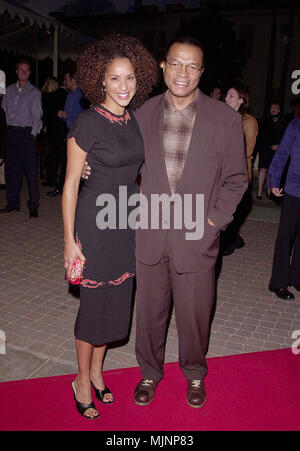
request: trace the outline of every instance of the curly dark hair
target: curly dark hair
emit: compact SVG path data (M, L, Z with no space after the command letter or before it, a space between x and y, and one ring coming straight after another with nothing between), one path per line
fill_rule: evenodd
M148 97L157 81L157 74L158 70L156 61L150 53L139 40L133 37L117 34L110 34L88 47L80 57L77 63L77 70L75 76L76 81L83 91L86 98L93 104L99 104L103 102L106 95L103 86L104 77L107 66L116 58L128 58L135 69L135 73L137 81L137 92L130 103L130 107L134 110L143 104Z

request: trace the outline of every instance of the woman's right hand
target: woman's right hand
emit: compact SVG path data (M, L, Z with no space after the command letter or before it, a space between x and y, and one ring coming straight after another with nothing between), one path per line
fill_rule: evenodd
M81 176L82 179L87 180L89 177L91 173L91 168L88 164L87 161L85 161Z
M82 253L80 248L76 242L75 241L71 243L66 243L64 249L64 267L67 275L69 275L72 269L73 265L75 259L79 259L84 262L87 261Z

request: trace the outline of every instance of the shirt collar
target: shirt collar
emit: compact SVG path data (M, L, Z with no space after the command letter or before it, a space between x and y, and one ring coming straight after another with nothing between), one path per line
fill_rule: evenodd
M164 109L165 107L165 112L169 114L179 114L183 115L186 119L191 120L194 118L196 113L199 99L199 89L197 88L195 92L195 98L192 103L191 103L183 110L179 110L170 102L169 97L169 91L166 92L165 97L165 102Z
M80 87L78 86L75 90L71 91L73 90L70 90L70 94L71 92L74 96L76 93L76 95L81 93L82 91Z
M29 80L21 90L21 92L23 92L27 90L31 85L31 84ZM20 91L19 86L19 81L16 82L16 87L18 91Z

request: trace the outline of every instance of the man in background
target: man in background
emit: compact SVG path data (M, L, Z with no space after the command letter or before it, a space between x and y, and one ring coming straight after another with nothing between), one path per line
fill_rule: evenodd
M69 91L64 106L64 110L58 110L57 117L66 124L66 133L74 119L86 108L84 101L83 94L81 88L77 84L75 78L75 71L71 71L66 73L64 77L64 85ZM62 149L61 158L61 165L59 178L58 182L53 191L48 192L47 195L51 197L54 197L62 193L62 191L65 179L66 165L67 161L66 148L65 144Z
M296 118L288 126L273 159L268 173L269 177L269 188L276 197L283 197L281 214L274 254L272 276L269 284L269 288L278 298L289 301L294 299L294 294L289 291L287 287L292 286L298 291L300 291L300 118ZM282 175L286 164L290 157L290 161L283 193L283 188L280 188Z
M20 198L23 170L26 176L29 188L29 198L28 205L30 217L38 217L39 198L37 174L37 169L36 138L40 131L42 126L42 116L41 95L40 91L31 84L29 80L31 72L31 66L29 61L25 60L20 60L16 65L17 82L8 87L3 97L2 107L6 115L6 120L8 128L8 134L5 165L5 173L7 200L7 206L0 210L1 213L8 213L20 210Z

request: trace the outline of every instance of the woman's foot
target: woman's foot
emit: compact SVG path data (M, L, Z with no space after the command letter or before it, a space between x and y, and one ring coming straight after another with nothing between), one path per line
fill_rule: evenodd
M91 383L80 383L78 376L72 384L74 395L78 412L83 416L89 419L93 420L99 417L99 413L95 407L92 398L91 387Z
M110 391L105 385L103 378L102 372L98 371L95 373L91 373L91 381L94 388L97 399L104 403L105 404L109 404L115 401L112 393Z

